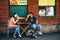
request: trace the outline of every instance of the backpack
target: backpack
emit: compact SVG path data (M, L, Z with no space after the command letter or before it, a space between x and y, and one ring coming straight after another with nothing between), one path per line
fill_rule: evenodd
M30 37L33 38L37 38L37 37L33 31L32 31L30 32L29 33Z

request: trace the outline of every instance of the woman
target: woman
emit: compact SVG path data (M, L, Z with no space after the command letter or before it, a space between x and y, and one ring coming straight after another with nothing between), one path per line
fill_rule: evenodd
M8 29L15 29L13 37L16 38L16 33L18 33L18 36L21 37L20 33L20 29L18 25L17 24L18 20L19 22L19 18L16 12L15 14L14 12L13 17L12 16L8 24Z

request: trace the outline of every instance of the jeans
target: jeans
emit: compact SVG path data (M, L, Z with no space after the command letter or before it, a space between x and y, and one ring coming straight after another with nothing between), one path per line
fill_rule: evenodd
M43 27L39 24L31 24L31 27L34 29L38 29L39 30Z
M14 33L14 37L15 36L17 32L19 36L20 34L20 29L18 25L14 25L11 27L11 29L15 29Z

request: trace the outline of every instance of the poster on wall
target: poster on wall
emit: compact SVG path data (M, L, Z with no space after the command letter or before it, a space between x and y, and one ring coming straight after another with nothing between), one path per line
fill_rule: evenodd
M27 5L27 0L10 0L10 5Z
M39 3L38 7L39 5L39 11L38 12L39 16L55 16L55 9L56 11L55 6L55 0L39 0L38 5Z

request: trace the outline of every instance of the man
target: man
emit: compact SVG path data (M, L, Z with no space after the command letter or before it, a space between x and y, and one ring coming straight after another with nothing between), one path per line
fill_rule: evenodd
M34 17L32 12L31 12L27 15L26 22L27 20L31 22L31 28L35 30L36 29L38 29L38 33L42 35L42 32L40 32L41 25L37 23L39 22L38 21L35 16Z

